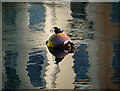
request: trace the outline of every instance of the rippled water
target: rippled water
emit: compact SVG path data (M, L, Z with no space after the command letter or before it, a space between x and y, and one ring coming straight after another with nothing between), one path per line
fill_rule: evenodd
M119 61L119 51L120 53L119 44L119 38L120 38L118 29L120 21L119 12L118 8L120 8L119 3L99 3L69 2L49 3L44 2L42 3L2 3L2 53L3 59L2 63L3 69L3 75L2 79L3 89L118 89L120 86L120 81L119 66L120 62ZM53 26L58 26L63 29L65 33L69 36L74 43L76 47L75 52L67 55L59 64L55 64L55 57L50 53L45 44L46 40L48 40L50 36L54 33L52 29Z

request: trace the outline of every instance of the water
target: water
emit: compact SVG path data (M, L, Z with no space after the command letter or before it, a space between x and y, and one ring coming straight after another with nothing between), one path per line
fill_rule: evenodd
M49 3L44 2L40 3L2 3L2 61L3 70L2 73L3 77L2 78L2 88L5 89L118 89L120 86L119 61L119 38L120 38L118 30L120 20L119 16L118 16L120 12L118 11L119 3L97 3L69 2ZM50 36L54 33L52 29L53 26L58 26L63 29L65 33L69 36L74 43L76 47L75 52L67 55L64 58L59 64L55 64L55 58L49 51L45 44L46 40L48 40Z

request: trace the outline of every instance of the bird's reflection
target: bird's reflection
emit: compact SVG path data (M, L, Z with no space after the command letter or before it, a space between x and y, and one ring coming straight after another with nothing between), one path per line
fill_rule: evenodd
M63 50L63 49L52 48L48 47L49 50L52 55L56 57L55 58L56 64L57 64L63 60L64 58L68 53L68 52Z
M57 64L63 60L65 56L69 54L69 53L73 53L75 50L75 48L66 50L63 48L56 48L48 47L48 49L53 56L55 56L55 58L56 64Z

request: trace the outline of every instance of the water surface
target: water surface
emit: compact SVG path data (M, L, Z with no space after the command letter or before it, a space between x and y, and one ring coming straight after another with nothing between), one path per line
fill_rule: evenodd
M3 25L2 32L2 39L3 77L3 89L117 89L120 87L119 62L119 39L120 37L118 31L119 23L120 21L118 7L119 9L119 3L97 3L71 2L49 3L44 2L40 3L2 3L2 20L3 18L2 25ZM76 47L75 52L66 56L59 64L55 64L55 58L49 51L45 44L46 40L48 40L50 36L54 33L52 29L53 26L57 26L63 29L65 33L69 36L74 43Z

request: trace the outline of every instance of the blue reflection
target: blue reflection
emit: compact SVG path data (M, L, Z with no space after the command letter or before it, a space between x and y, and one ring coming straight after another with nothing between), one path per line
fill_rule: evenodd
M86 20L86 13L85 8L87 4L86 2L76 2L78 3L74 2L70 2L72 3L70 4L72 13L71 14L73 18L79 18L85 20Z
M116 23L114 22L120 23L120 9L119 11L120 7L120 2L114 2L113 4L112 2L111 12L110 17L111 15L111 22Z
M17 74L16 70L15 66L16 68L16 62L18 54L15 50L6 50L5 53L4 59L5 63L4 66L5 68L5 72L7 77L7 81L5 83L4 89L15 89L19 87L20 85L20 80Z
M76 75L74 83L77 84L83 84L81 85L89 84L86 82L89 82L89 78L87 74L86 74L88 71L88 69L90 65L88 59L88 52L86 51L87 45L85 44L81 44L76 50L73 56L73 57L75 60L74 59L74 64L73 68L75 73L76 73ZM77 88L81 88L79 87L74 87Z
M3 84L4 82L3 88L4 90L8 89L13 91L18 88L20 87L21 82L19 78L19 74L18 76L16 69L17 63L17 58L19 54L17 50L15 49L17 48L16 41L16 36L15 38L16 34L15 23L16 12L15 7L16 7L16 3L10 3L6 2L8 3L2 3L2 25L3 23L2 30L2 50L4 55L3 56L3 60L2 60L4 64L3 66L4 66L5 77L3 74ZM6 26L11 26L8 28L4 27Z
M119 74L120 70L120 60L119 62L120 58L120 47L119 49L120 44L114 44L113 42L113 52L114 54L112 60L112 66L114 70L114 73L112 79L114 84L118 85L119 84L120 86L120 72ZM115 42L118 43L118 41Z
M46 84L43 77L43 73L42 73L44 68L43 64L45 64L44 59L45 61L45 56L42 54L41 53L45 52L41 50L40 51L36 51L36 52L29 53L29 59L27 63L27 67L26 70L28 71L28 75L30 79L31 84L35 87L37 87L44 88L45 84Z
M9 25L14 25L15 23L16 11L14 7L16 7L16 3L8 2L10 3L2 3L2 17L3 21L2 19L2 24Z
M114 73L112 77L112 82L117 85L120 86L120 72L119 74L120 70L120 60L119 62L120 58L120 47L119 49L120 45L119 43L120 39L120 37L118 34L117 36L113 36L112 46L113 50L112 52L113 52L112 62L112 66L114 71ZM120 2L114 2L116 3L112 3L111 8L111 13L110 14L111 18L111 22L115 23L119 23L120 21L120 9L119 11L120 6ZM116 30L118 30L118 26L114 28L116 28Z
M29 21L29 25L33 25L38 24L45 21L44 18L45 17L44 13L45 9L42 5L43 4L37 3L39 4L30 3L30 7L28 11L30 13L29 16L30 20ZM31 28L38 28L36 27L29 27ZM40 25L38 26L43 26L41 25ZM38 30L39 29L37 29L37 30Z

